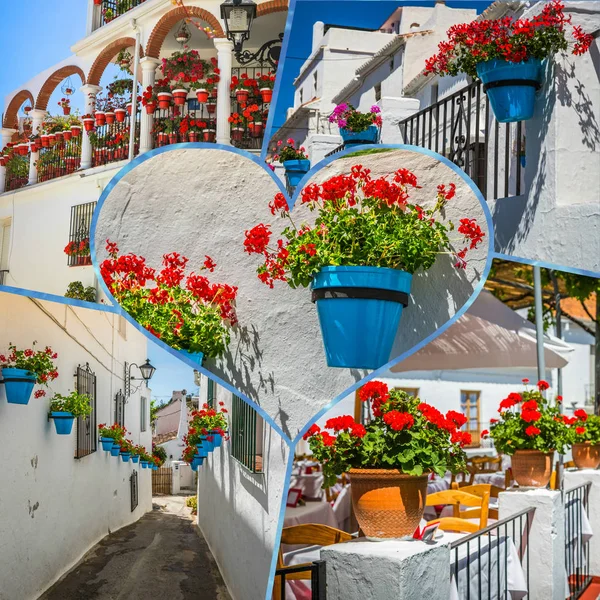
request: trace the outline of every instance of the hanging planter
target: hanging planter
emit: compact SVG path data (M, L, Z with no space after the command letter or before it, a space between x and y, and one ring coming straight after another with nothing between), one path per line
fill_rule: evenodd
M343 140L345 146L364 144L377 144L379 137L379 129L377 126L371 125L366 130L357 132L351 131L349 129L345 128L340 129L340 134Z
M49 139L49 135L45 134L43 134L40 136L41 142L41 146L46 148L50 146Z
M155 110L156 112L157 105L155 102L151 102L144 105L145 106L146 114L154 114Z
M129 452L124 452L121 450L120 454L122 461L126 463L129 462L131 457L131 453Z
M83 118L82 120L84 127L85 131L88 132L92 131L94 128L95 119L93 118Z
M132 115L133 105L132 103L127 103L126 106L126 110L128 115L130 116Z
M170 108L173 97L172 93L167 92L158 92L157 95L159 108L165 110Z
M70 141L72 137L72 133L70 129L62 132L63 137L65 141Z
M286 177L288 182L291 187L296 187L300 182L306 173L308 173L310 169L310 161L307 159L295 159L291 160L287 160L282 163L285 170Z
M219 431L217 430L213 430L209 432L211 433L210 434L213 438L212 442L214 450L215 449L221 447L223 438Z
M432 267L440 254L455 255L457 268L464 266L467 252L477 247L485 235L474 220L464 219L456 230L461 236L451 242L449 234L453 227L436 220L446 204L455 194L454 184L448 189L442 184L433 188L437 201L433 209L426 210L409 202L409 189L419 187L417 177L406 169L375 179L358 164L349 168L350 175L342 174L320 184L313 184L302 191L301 203L318 213L314 225L298 224L286 229L281 240L271 246L271 230L262 223L246 232L245 252L262 255L264 263L257 268L259 279L271 288L278 279L295 288L312 286L312 300L316 305L328 367L376 369L388 362L398 331L403 309L408 305L412 275L418 268L426 271ZM279 214L291 221L287 202L283 194L277 194L270 206L272 214ZM454 245L467 246L459 251Z
M270 103L272 100L273 90L270 88L263 88L259 89L263 103Z
M81 128L80 126L72 125L70 129L71 129L72 138L73 137L79 137L81 134Z
M531 19L515 19L508 17L497 20L483 20L455 26L448 31L449 38L439 43L439 53L426 61L425 72L453 76L463 73L474 79L480 78L497 121L504 123L516 122L531 119L534 113L536 90L540 88L543 80L542 71L543 61L551 58L557 53L566 51L571 46L572 55L580 55L588 51L594 39L592 35L584 33L580 27L572 26L571 33L574 43L568 41L566 35L570 19L564 15L564 5L557 0L545 4L540 13Z
M119 108L115 109L115 117L117 122L122 124L125 120L127 112L127 110L122 108Z
M57 136L54 134L49 134L48 136L49 144L50 146L54 146L57 142Z
M54 420L55 429L57 434L62 435L70 435L73 427L73 423L75 418L73 414L69 412L55 411L50 413L50 418Z
M107 452L111 451L114 444L114 439L109 437L101 437L100 440L102 447L103 451Z
M215 114L216 112L216 103L212 102L209 102L206 106L207 110L209 114Z
M114 442L110 452L111 456L116 457L118 457L120 454L120 447L118 443Z
M175 89L172 91L173 99L175 105L183 106L186 102L188 93L186 89Z
M131 457L131 462L136 464L139 462L140 458L140 456L136 454L133 454Z
M100 127L105 125L106 123L106 116L104 112L102 111L97 111L94 113L96 126Z
M195 363L200 366L202 366L204 357L204 354L201 352L194 352L194 353L181 349L180 348L179 352Z
M32 392L37 380L36 374L26 369L8 368L2 367L2 383L4 383L7 402L13 404L28 405Z
M149 462L145 460L141 460L140 465L141 463L141 468L146 469L148 468L149 464Z
M323 431L316 424L311 426L303 438L308 442L313 455L323 466L323 488L332 487L340 475L348 473L350 477L353 510L360 528L369 539L398 538L413 534L423 516L427 491L428 473L435 473L443 477L449 471L454 474L466 471L466 455L462 447L472 442L470 434L461 430L468 420L464 415L451 410L444 415L431 405L399 389L391 389L382 381L371 381L359 390L359 399L368 404L372 419L366 424L359 423L350 415L339 416L328 420ZM373 445L374 438L380 442Z
M246 89L240 88L242 89L237 89L235 92L237 102L241 104L249 102L248 101L249 95L249 91Z
M209 98L209 94L208 90L204 89L197 89L196 92L196 97L198 102L202 104L207 103Z
M115 121L116 116L115 112L109 111L107 112L105 112L105 114L106 124L110 125L114 123Z
M210 143L214 143L216 138L216 131L212 129L204 129L203 132L203 141L206 142Z
M57 434L62 435L68 435L72 432L73 423L75 418L87 418L92 411L91 402L89 396L74 391L67 395L55 394L52 399L50 405L50 416L53 420Z
M231 137L232 141L239 142L243 141L244 133L244 129L241 127L233 127L231 131Z

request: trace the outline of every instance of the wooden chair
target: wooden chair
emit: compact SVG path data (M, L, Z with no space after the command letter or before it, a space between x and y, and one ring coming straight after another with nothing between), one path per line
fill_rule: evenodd
M557 490L559 487L558 483L557 470L559 464L557 461L556 465L555 470L552 471L549 486L551 490ZM576 467L574 461L568 461L563 464L563 471L567 469Z
M460 518L448 517L444 517L427 522L428 525L437 524L439 525L439 529L447 531L465 533L475 533L481 529L478 524L468 520Z
M483 498L486 493L488 493L490 498L498 498L500 493L506 490L505 489L489 484L478 484L461 486L457 483L452 485L452 489L460 489L460 491L478 496ZM479 515L479 509L470 509L466 511L462 511L461 516L463 518L477 518ZM488 517L494 519L498 520L498 508L489 508L488 504Z
M300 544L326 546L351 540L354 537L350 534L329 526L318 524L302 524L283 528L281 538L281 545L298 545ZM286 574L286 580L311 580L311 575L310 571ZM273 592L273 598L277 599L281 598L281 577L275 577ZM280 545L277 562L277 569L281 569L285 568L283 560L283 553Z
M460 524L462 528L458 531L465 531L474 532L487 526L489 509L489 491L482 490L481 496L465 492L463 488L458 490L454 489L446 490L427 495L426 500L426 506L451 505L453 508L453 517L445 517L431 521L439 524L441 529L455 531L454 527ZM479 518L479 524L465 520ZM461 511L461 506L470 507L465 510ZM457 519L464 521L460 523Z

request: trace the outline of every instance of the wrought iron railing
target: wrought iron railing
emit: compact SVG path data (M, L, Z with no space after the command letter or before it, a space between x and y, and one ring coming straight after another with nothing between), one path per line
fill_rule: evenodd
M257 446L258 416L255 410L248 404L234 394L232 404L231 456L253 473L262 473L262 457L257 452Z
M277 580L279 596L276 600L286 600L286 577L289 575L303 573L310 573L311 591L310 600L326 600L327 596L326 573L326 562L322 560L296 566L284 567L277 569L275 575Z
M100 25L103 26L116 18L126 13L146 1L144 0L103 0L101 4L101 8Z
M114 121L113 123L95 127L94 131L89 134L92 142L92 167L104 165L128 159L129 153L131 117L126 113L123 122ZM137 155L139 148L139 138L140 132L139 113L138 111L136 122L134 155Z
M96 452L97 448L96 421L96 376L87 363L85 366L78 366L76 370L76 389L79 394L84 394L89 397L92 409L91 414L86 417L77 417L77 424L76 449L75 458L79 459Z
M131 513L137 508L139 501L138 471L134 470L130 477L130 489L131 509Z
M73 173L79 169L81 164L81 134L77 137L73 137L67 141L61 141L55 142L53 146L40 148L39 157L36 164L39 182L47 181Z
M506 519L501 520L477 532L460 538L450 544L452 585L457 587L459 598L474 598L492 600L498 600L512 597L508 581L508 565L509 559L514 551L511 547L513 543L525 575L527 590L527 594L518 597L536 598L535 591L530 590L529 571L529 536L534 515L535 507L517 513Z
M23 155L14 154L10 157L6 166L5 191L13 191L25 187L28 183L30 159L30 154Z
M400 122L399 126L404 143L430 149L446 157L458 166L476 183L487 200L519 195L524 191L525 143L525 132L522 122L501 124L496 121L490 108L489 102L480 82L475 82Z
M67 263L69 267L91 265L91 258L89 248L89 240L91 224L93 215L97 202L92 202L76 205L71 208L71 212L69 240L69 245L73 247L73 251L67 254L68 258Z
M590 536L584 530L584 521L589 514L589 495L592 483L589 482L565 492L565 506L566 510L565 521L565 534L566 568L570 594L568 598L573 600L579 597L586 588L591 580L590 569L589 544L588 540Z
M216 96L212 95L207 103L201 103L195 98L189 97L184 105L172 105L167 109L158 109L154 112L153 147L159 147L177 143L190 142L214 142L216 137ZM187 119L187 124L192 124L191 129L181 128L181 122Z

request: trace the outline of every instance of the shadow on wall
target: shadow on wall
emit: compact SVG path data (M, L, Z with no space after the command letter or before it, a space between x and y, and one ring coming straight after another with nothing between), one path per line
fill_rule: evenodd
M294 438L310 419L335 398L347 395L347 390L366 375L367 371L327 368L317 314L308 288L292 289L281 281L272 289L260 282L256 272L261 258L244 252L245 231L260 223L271 224L274 241L280 237L288 222L272 214L268 206L279 189L270 171L240 153L217 149L190 148L165 151L153 157L134 161L134 169L126 173L103 202L94 236L100 263L106 256L104 244L106 238L117 242L122 254L131 252L145 257L149 265L155 267L161 265L163 253L178 252L189 258L190 270L197 269L208 254L217 262L217 269L210 279L239 286L236 307L239 323L233 330L228 352L220 359L206 361L207 368L240 392L242 396L260 405L290 439ZM466 271L456 270L450 257L441 257L430 272L415 275L412 302L401 322L394 355L406 351L433 333L463 306L479 283L486 263L488 247L486 242L473 253ZM315 175L312 182L343 172L358 161L372 170L374 175L392 173L402 166L419 174L424 189L416 190L411 200L425 206L434 201L438 183L457 183L457 195L445 209L455 224L463 217L475 218L490 240L483 205L460 174L432 157L417 151L403 149L380 154L336 160ZM314 221L315 215L298 201L292 212L296 224Z

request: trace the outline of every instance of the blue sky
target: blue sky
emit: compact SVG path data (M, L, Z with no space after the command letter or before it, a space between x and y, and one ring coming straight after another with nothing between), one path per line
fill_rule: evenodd
M283 77L276 108L273 126L274 130L278 128L284 123L287 109L293 105L294 90L293 83L303 63L310 54L312 41L312 27L315 22L320 21L332 25L354 26L369 29L378 29L398 6L433 6L435 2L427 0L398 0L394 1L380 0L298 0L292 22L292 31L283 69ZM491 2L484 0L447 0L447 6L457 8L473 8L481 13Z

